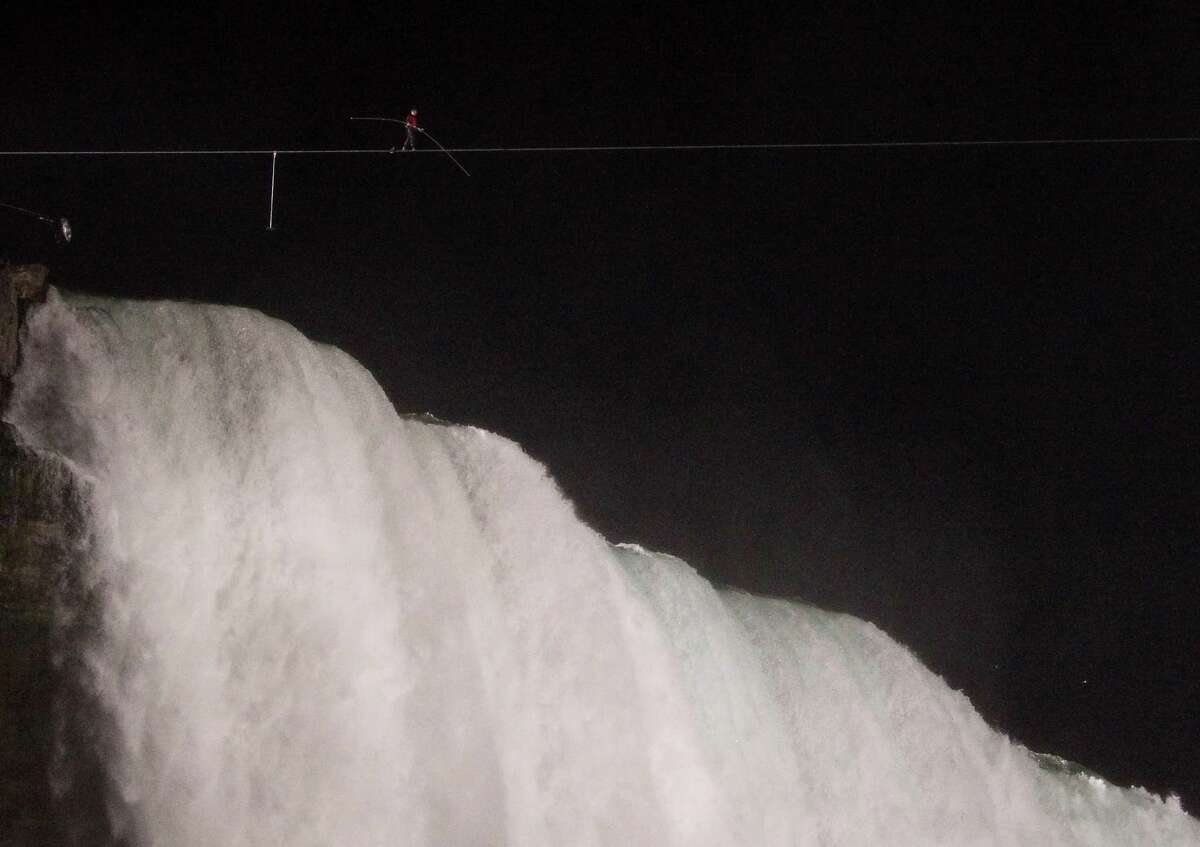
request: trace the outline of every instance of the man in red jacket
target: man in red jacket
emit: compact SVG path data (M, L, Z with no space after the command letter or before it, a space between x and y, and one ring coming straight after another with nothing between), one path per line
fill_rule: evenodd
M402 151L410 151L415 149L415 133L420 130L418 123L418 113L416 108L412 108L405 121L406 139L402 147Z

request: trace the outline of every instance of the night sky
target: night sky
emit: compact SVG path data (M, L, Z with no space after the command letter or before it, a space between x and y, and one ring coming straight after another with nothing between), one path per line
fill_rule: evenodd
M678 554L715 582L852 612L879 624L970 697L988 721L1030 747L1071 758L1117 782L1181 794L1194 814L1200 809L1198 470L1196 452L1200 143L559 153L459 153L470 179L441 154L280 157L274 231L267 232L269 156L0 158L0 200L72 220L76 240L56 249L48 226L16 215L0 216L0 256L48 263L59 286L126 297L183 298L254 306L354 355L377 377L401 412L428 412L509 435L547 465L584 520L607 536ZM5 22L3 150L398 147L396 128L347 121L355 114L402 116L411 106L446 146L723 144L1200 136L1200 18L1193 4L1099 14L1091 7L936 18L833 3L823 11L765 4L716 14L639 4L446 15L441 5L378 4L365 11L148 13L122 18L75 9Z

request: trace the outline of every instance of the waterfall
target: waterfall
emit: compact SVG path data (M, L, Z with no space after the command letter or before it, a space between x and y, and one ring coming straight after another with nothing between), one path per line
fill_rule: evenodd
M28 446L62 456L90 493L91 551L81 576L94 624L71 644L87 704L62 703L64 721L92 716L113 842L167 847L473 845L1198 845L1200 825L1175 800L1119 787L1040 758L988 727L965 699L869 622L796 603L716 589L680 559L606 541L580 521L545 469L508 439L474 428L397 414L371 376L347 355L251 310L194 304L115 301L55 292L30 314L8 417ZM64 735L64 762L81 755Z

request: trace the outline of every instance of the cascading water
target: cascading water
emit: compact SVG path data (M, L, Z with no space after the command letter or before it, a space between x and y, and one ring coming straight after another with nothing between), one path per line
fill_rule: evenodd
M30 317L9 418L30 446L65 457L91 492L93 555L84 567L96 632L75 644L90 705L101 715L109 826L124 843L175 847L433 845L1198 845L1200 825L1170 800L1042 766L1027 751L988 728L965 700L869 623L793 603L716 590L680 560L606 542L577 519L543 468L503 438L475 429L398 417L368 373L340 351L309 342L288 325L247 310L186 304L108 301L53 293Z

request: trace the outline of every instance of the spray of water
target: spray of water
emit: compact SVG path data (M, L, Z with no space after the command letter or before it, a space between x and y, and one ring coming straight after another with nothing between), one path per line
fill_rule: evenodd
M91 713L99 714L108 825L125 843L179 847L414 845L1198 845L1200 825L1169 800L1049 767L985 725L966 701L871 624L798 604L716 590L679 559L605 541L578 520L545 471L511 442L483 431L400 417L365 370L336 349L313 344L287 325L247 310L196 305L107 301L54 293L30 318L9 418L32 447L63 456L91 492L93 555L81 566L95 625L72 645Z

